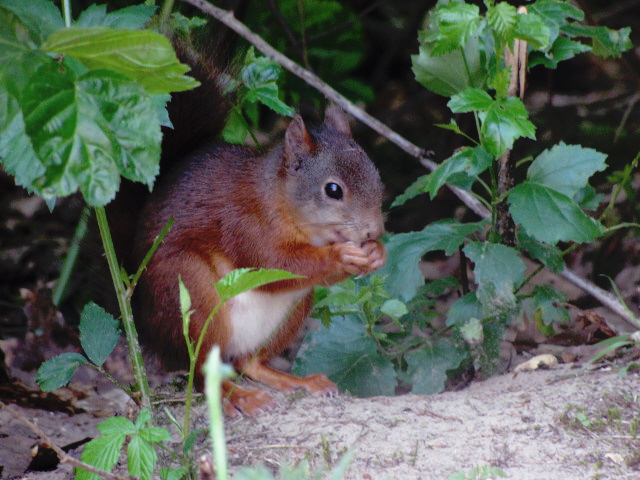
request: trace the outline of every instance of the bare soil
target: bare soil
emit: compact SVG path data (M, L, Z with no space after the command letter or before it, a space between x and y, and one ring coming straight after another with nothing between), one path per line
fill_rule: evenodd
M327 398L279 395L280 406L258 416L227 419L226 425L229 459L232 471L245 466L262 465L275 472L282 466L307 460L315 471L329 471L348 451L353 455L346 479L447 479L450 475L486 465L498 467L511 479L528 480L640 479L640 437L637 430L640 419L640 377L637 373L621 378L616 369L606 368L587 370L567 364L544 370L507 374L472 383L464 389L431 396L408 395L359 399L343 395ZM125 414L125 401L116 390L107 389L80 402L87 412L71 415L32 409L20 409L24 415L36 418L37 423L58 445L63 446L96 434L94 425L112 413ZM72 478L72 468L67 464L53 471L24 473L6 468L8 459L16 459L38 442L35 434L4 410L0 410L0 457L5 465L4 479L55 480ZM204 404L199 403L193 416L196 428L207 426ZM182 401L165 403L176 416L181 415ZM199 453L209 453L205 442L199 448Z

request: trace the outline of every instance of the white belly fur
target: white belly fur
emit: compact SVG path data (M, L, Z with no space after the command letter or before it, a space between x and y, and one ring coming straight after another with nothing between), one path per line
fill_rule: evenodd
M233 298L228 305L231 328L231 336L225 348L225 354L232 357L242 356L256 352L261 346L265 345L296 306L311 290L305 289L283 293L271 293L252 290L243 293Z

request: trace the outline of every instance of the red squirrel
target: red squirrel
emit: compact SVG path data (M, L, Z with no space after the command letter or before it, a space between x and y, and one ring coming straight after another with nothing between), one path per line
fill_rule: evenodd
M291 121L282 140L266 151L220 143L206 144L183 158L169 171L161 176L139 216L134 243L134 262L140 262L162 228L173 217L175 223L149 264L134 294L142 336L167 364L185 367L188 360L179 310L178 275L182 278L192 298L191 337L197 338L205 320L219 300L212 284L235 268L248 267L282 269L305 277L280 281L242 294L225 303L209 327L197 365L196 385L202 387L201 365L212 346L219 345L224 360L231 362L240 373L283 392L303 388L316 395L337 392L336 385L323 374L301 378L270 368L267 363L286 348L299 330L312 305L313 286L334 284L352 275L368 274L385 264L386 250L377 239L384 233L381 206L383 187L377 170L360 146L353 140L346 116L334 105L326 109L324 124L318 129L309 129L298 114ZM273 405L275 400L265 391L244 388L227 381L222 385L226 412L254 414Z

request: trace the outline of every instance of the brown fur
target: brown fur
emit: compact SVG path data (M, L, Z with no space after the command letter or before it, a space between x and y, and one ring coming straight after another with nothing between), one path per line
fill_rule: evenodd
M134 264L141 260L157 235L170 218L175 218L175 224L150 262L134 296L142 336L169 366L185 367L188 361L178 304L178 273L190 292L194 312L190 326L190 337L197 338L209 313L219 301L213 283L235 268L250 267L281 269L305 276L300 279L282 281L263 287L252 296L231 300L219 312L209 328L198 363L197 385L202 387L202 375L199 369L212 345L219 345L223 356L250 377L284 390L302 387L314 393L335 392L335 385L322 374L300 379L267 367L265 363L288 346L310 310L313 285L330 285L352 274L367 274L385 262L385 248L375 240L384 232L380 210L382 187L378 174L370 160L351 138L346 119L341 112L329 107L323 128L309 132L299 116L293 119L282 142L263 155L254 149L225 145L209 146L194 153L161 179L141 213L134 246ZM268 395L235 388L225 382L229 413L236 408L252 414L266 408L273 402ZM255 330L241 308L248 308L257 315L273 308L289 311L272 330L257 324ZM329 183L340 184L343 194L341 199L330 198L324 189ZM257 345L238 353L238 336L245 335ZM299 302L288 305L291 295L301 295Z

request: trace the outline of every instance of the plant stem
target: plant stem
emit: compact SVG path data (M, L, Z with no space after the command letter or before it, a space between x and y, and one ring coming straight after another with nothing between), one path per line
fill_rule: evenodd
M90 213L90 207L84 206L79 221L62 266L58 280L52 293L52 300L54 305L58 308L68 287L73 270L76 264L80 248L80 244L87 232Z
M63 0L62 5L63 15L65 23L65 27L67 28L71 27L71 11L70 0Z
M183 438L186 439L189 434L190 412L193 394L193 385L197 360L199 356L201 347L210 324L224 302L221 300L210 313L205 322L200 332L196 345L195 350L191 351L191 348L189 348L190 359L188 381L187 386L187 394L183 426ZM185 341L189 342L193 341L186 335Z
M162 25L166 25L168 21L174 6L174 0L164 0L160 16L161 22Z
M144 408L151 408L150 393L137 334L134 323L130 299L124 282L120 277L120 271L104 207L95 207L96 216L105 253L115 290L121 314L130 354L134 373L140 395L139 403Z
M220 357L220 351L218 346L214 346L211 351L206 362L205 368L207 372L205 388L210 419L210 436L212 444L214 460L216 469L217 479L224 480L228 479L227 467L226 444L224 434L221 399L221 384L223 380L222 365Z

